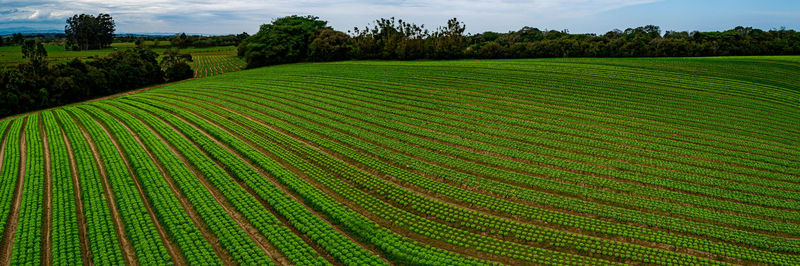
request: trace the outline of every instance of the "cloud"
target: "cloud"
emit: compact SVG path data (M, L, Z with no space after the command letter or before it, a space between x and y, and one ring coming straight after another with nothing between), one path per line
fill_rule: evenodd
M109 13L114 17L119 31L132 32L168 32L177 31L219 33L228 33L257 30L258 26L279 17L293 14L316 15L331 22L332 26L340 30L346 30L356 26L364 26L377 18L393 16L426 25L431 28L444 23L448 18L455 17L463 18L470 25L481 25L485 27L501 27L494 30L510 30L509 25L532 24L545 20L579 18L630 6L658 2L659 0L465 0L439 1L407 0L296 0L276 0L272 1L258 0L112 0L64 0L38 1L0 0L0 21L0 25L48 20L59 21L62 25L52 25L56 28L63 27L63 22L68 16L78 13ZM488 29L476 27L479 31Z

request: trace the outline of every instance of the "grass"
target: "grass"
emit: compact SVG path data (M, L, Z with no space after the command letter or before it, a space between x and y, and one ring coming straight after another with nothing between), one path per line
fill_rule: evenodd
M3 217L16 230L0 234L17 238L14 242L0 241L0 251L15 254L8 263L34 262L42 251L61 261L80 263L90 251L94 262L228 264L501 264L761 264L798 265L800 253L800 57L634 58L617 58L425 61L359 61L284 65L220 74L216 69L235 69L231 52L205 52L194 60L206 77L121 96L0 120L3 142ZM36 241L44 232L40 217L53 217L51 226L89 240L85 243L54 237L54 243ZM42 199L53 199L52 210L33 208ZM25 181L21 190L15 191L15 177ZM76 219L64 215L84 210ZM54 161L39 159L46 151ZM39 139L49 145L29 145ZM42 249L25 249L32 242Z

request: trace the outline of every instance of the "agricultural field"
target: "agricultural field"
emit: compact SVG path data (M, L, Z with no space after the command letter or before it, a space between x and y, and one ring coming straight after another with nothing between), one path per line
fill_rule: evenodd
M246 62L236 55L236 49L231 50L210 52L200 52L192 53L192 57L193 61L189 63L194 72L194 78L201 78L242 70L246 66Z
M216 75L240 66L224 54L194 57L206 77L118 96L0 120L0 256L3 264L191 264L324 265L645 264L676 265L721 264L800 265L800 57L782 57L478 60L438 61L362 61L282 65Z

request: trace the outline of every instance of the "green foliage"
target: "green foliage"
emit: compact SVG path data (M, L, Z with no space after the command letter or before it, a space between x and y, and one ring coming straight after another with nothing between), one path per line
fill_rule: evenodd
M332 29L326 28L316 32L313 40L308 47L310 51L309 56L312 61L336 61L348 59L351 51L351 38L343 32L336 31Z
M279 18L271 23L262 25L257 33L246 38L238 47L238 54L246 60L248 68L278 64L298 62L306 59L309 54L309 44L313 41L314 33L321 29L326 28L327 22L313 16L292 16Z
M40 69L46 62L47 52L42 43L32 39L29 40L26 40L21 49L22 49L23 58L28 59L35 69Z
M98 58L90 62L85 62L75 59L66 63L49 65L33 62L29 64L22 64L17 68L9 68L0 70L0 88L4 88L0 95L0 114L7 115L56 106L120 92L164 82L164 74L156 59L159 55L149 50L136 48L111 53L106 57ZM36 58L36 51L41 51L41 46L32 48L33 58Z
M182 53L176 48L166 50L161 60L160 65L164 72L164 75L167 80L171 82L191 78L193 77L194 73L189 64L189 62L193 62L191 54L186 53Z
M84 50L99 49L107 47L112 43L114 37L115 23L112 17L108 14L101 13L96 16L86 14L74 15L66 20L67 26L65 27L66 41L66 46L74 50Z

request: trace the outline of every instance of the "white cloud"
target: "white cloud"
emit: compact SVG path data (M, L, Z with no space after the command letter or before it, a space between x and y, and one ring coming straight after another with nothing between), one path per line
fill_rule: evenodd
M329 21L337 29L346 30L356 26L364 26L377 18L393 16L426 25L431 28L444 23L448 18L458 17L467 22L468 30L511 30L508 25L534 25L545 20L583 17L629 6L655 2L660 0L463 0L441 1L406 0L383 0L379 1L357 0L334 1L330 0L276 0L272 1L256 0L180 0L176 1L162 0L60 0L40 1L0 0L0 12L3 6L24 11L25 17L0 16L0 26L5 22L22 19L35 20L39 19L62 20L75 13L109 13L114 17L120 31L143 32L187 31L192 32L224 32L255 31L259 25L278 17L294 14L308 15L313 14ZM470 28L470 24L485 26Z

